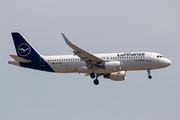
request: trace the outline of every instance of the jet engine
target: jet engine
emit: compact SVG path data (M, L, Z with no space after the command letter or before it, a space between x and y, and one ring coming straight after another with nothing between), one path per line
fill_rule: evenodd
M110 79L114 81L121 81L125 80L126 72L127 71L120 71L116 72L113 72L109 74L105 75L104 74L104 78Z
M105 69L109 71L116 72L120 70L121 70L121 63L118 61L112 61L108 62L104 62L103 65Z

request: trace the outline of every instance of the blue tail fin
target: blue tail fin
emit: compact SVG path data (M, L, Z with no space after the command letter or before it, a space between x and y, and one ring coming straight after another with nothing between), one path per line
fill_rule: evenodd
M19 61L20 66L23 67L30 68L38 70L48 71L50 72L54 72L54 71L42 57L33 47L20 33L14 32L13 31L12 35L15 47L17 54L17 56L12 56L14 55L10 56L14 58L12 59L15 59L18 63Z
M18 56L29 60L39 58L40 56L40 55L33 47L20 33L14 32L13 31L12 35L14 43L16 50Z

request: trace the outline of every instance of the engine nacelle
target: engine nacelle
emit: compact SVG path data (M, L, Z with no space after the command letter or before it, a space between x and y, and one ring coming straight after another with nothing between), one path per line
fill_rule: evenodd
M104 78L106 78L110 79L114 81L121 81L125 80L126 72L127 71L117 71L119 72L114 72L107 75L104 75Z
M121 63L118 61L111 61L103 63L104 68L109 71L115 72L121 70Z

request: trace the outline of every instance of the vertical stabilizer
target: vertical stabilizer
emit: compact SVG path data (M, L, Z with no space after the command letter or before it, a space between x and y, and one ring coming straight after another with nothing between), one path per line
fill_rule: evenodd
M12 36L14 43L17 54L17 56L15 55L9 55L14 59L13 61L9 61L9 64L17 65L23 67L30 68L38 70L48 71L50 72L54 72L52 68L49 65L44 59L43 56L38 53L34 48L21 34L17 32L13 32L12 35Z
M21 34L17 32L13 32L12 35L14 43L16 50L18 56L29 60L36 58L39 58L40 56L39 54L33 47Z

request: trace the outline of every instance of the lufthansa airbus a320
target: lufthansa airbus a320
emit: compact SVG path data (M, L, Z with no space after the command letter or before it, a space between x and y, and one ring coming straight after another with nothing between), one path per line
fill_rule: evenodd
M65 55L49 56L45 56L38 53L35 49L21 34L17 32L12 32L12 36L17 54L18 55L9 55L14 59L9 61L9 64L11 64L22 67L34 69L44 71L60 73L84 73L92 78L95 85L99 84L98 78L99 76L103 76L105 78L110 79L114 81L121 81L125 80L126 72L132 70L147 70L148 74L148 78L151 79L152 77L150 71L150 70L154 69L158 69L162 68L167 67L171 65L171 61L162 55L158 53L150 52L133 52L115 53L93 54L90 53L78 47L69 41L65 35L63 33L62 35L67 45L73 49L73 51L74 55Z

